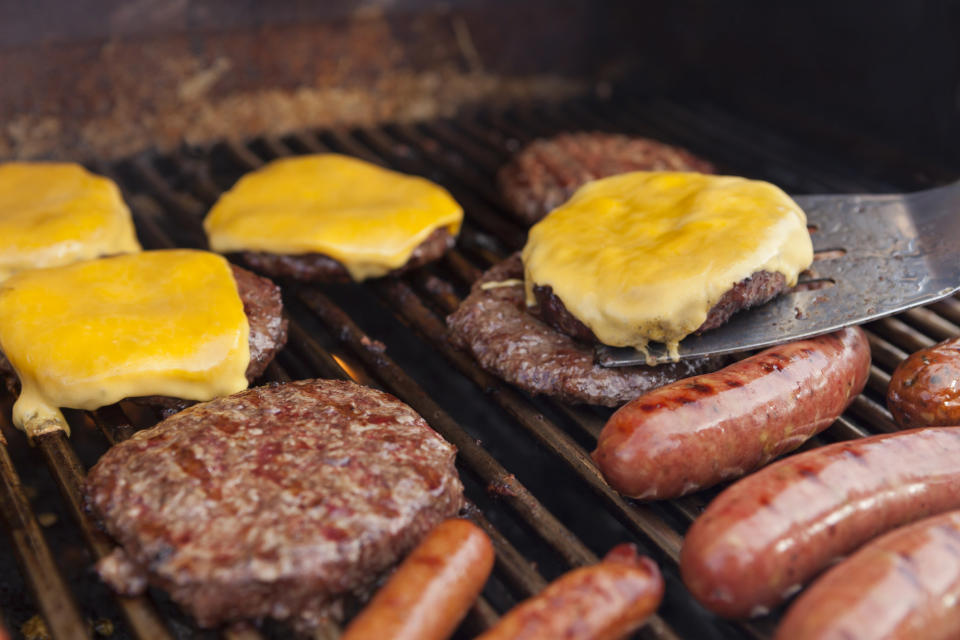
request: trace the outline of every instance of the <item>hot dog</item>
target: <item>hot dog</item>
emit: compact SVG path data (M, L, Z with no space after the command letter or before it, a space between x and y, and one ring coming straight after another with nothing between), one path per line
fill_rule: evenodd
M539 594L525 601L506 614L499 623L475 640L553 640L560 638L571 640L617 640L640 626L644 620L656 610L663 596L663 580L656 565L651 559L638 555L633 545L623 544L613 548L599 564L574 570L558 578Z
M849 640L949 640L960 637L960 607L955 606L960 598L960 512L954 511L895 530L872 542L829 571L796 600L783 620L776 634L777 640L807 640L833 638Z
M923 517L960 508L960 428L926 428L838 443L789 457L735 483L715 498L689 529L681 549L680 568L685 585L700 602L720 615L738 618L761 614L790 595L834 560L881 533Z
M453 519L442 522L416 547L358 616L350 623L341 636L341 640L444 640L451 635L481 591L493 566L494 554L491 542L484 532L467 520Z
M602 431L592 457L611 486L623 494L640 499L664 499L680 496L747 473L797 446L832 424L864 386L870 369L870 348L863 330L853 327L824 336L773 347L718 371L672 383L630 401L613 414Z
M900 363L892 375L887 394L887 404L896 422L902 427L945 426L960 424L960 389L956 386L960 377L960 338L954 338L914 353Z

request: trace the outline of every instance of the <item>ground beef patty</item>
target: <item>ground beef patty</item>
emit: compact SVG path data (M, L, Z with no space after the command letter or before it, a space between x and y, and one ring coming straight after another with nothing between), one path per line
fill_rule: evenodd
M726 361L720 358L695 359L652 367L641 366L618 368L604 368L594 363L593 349L550 327L526 310L521 258L515 254L487 271L473 286L470 294L447 320L451 339L457 345L470 351L484 369L532 393L555 396L567 402L618 406L650 390L679 379L721 368ZM485 283L501 283L505 285L484 288Z
M454 467L455 449L432 430L413 410L388 394L345 381L309 380L257 388L194 406L110 449L90 471L86 484L87 505L121 546L96 566L102 578L121 594L137 594L149 583L164 589L205 628L231 620L268 618L287 619L305 630L336 610L337 596L366 586L409 551L435 524L457 513L463 504L462 487Z
M703 173L714 173L714 166L683 149L649 139L615 134L579 132L561 134L549 139L537 139L520 151L498 174L500 188L508 205L526 224L532 224L563 203L581 186L589 181L632 171L691 171Z
M733 285L708 312L707 318L694 333L699 333L721 326L736 312L767 302L789 288L783 274L766 271L759 271ZM562 301L553 292L552 287L535 285L533 289L537 302L537 315L556 329L581 341L593 344L598 342L593 332L569 312Z
M259 276L245 269L232 265L231 268L249 325L249 339L250 363L246 371L246 378L252 382L262 374L277 352L287 343L287 319L283 314L283 307L280 288L268 279Z
M287 343L287 319L283 314L283 307L280 288L271 281L234 265L230 265L249 325L249 339L250 362L246 371L246 377L251 382L261 376L278 351ZM13 394L19 393L19 383L11 365L0 351L0 377L9 391ZM155 405L170 410L179 410L192 403L186 400L157 396L135 399L143 403Z
M342 263L324 254L312 253L297 255L289 255L260 252L243 252L243 259L254 269L273 277L286 277L309 282L352 282L349 272ZM439 258L454 246L455 239L446 228L439 228L434 231L419 245L415 248L407 262L397 269L392 271L387 275L397 275L431 262Z

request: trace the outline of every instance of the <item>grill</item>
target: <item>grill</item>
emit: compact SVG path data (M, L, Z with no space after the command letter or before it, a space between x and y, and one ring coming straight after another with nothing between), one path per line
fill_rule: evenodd
M475 110L451 118L356 129L308 130L285 136L220 142L204 147L183 146L171 153L148 152L117 162L90 162L90 168L118 180L132 208L144 248L203 247L201 219L218 195L244 173L278 156L328 151L349 154L406 172L422 175L447 187L464 207L467 218L457 248L437 264L402 277L358 285L306 286L283 282L291 339L264 376L275 381L313 377L347 378L384 389L411 405L444 437L459 448L458 464L471 505L470 516L491 535L498 555L492 578L457 635L466 639L492 623L498 615L567 569L593 562L616 542L632 541L658 561L668 582L664 604L638 638L770 638L780 612L746 623L726 622L705 612L688 595L678 578L677 561L683 533L715 491L666 502L640 503L621 497L607 486L587 455L610 411L532 398L491 376L446 341L444 320L482 271L523 245L524 232L503 208L494 180L496 170L523 144L539 136L574 130L604 130L645 135L686 147L720 165L721 171L771 180L793 193L902 190L924 187L948 177L949 168L919 163L889 147L847 147L844 153L828 153L709 104L621 97L524 106L505 111ZM286 636L279 625L201 633L158 591L141 598L113 597L88 567L113 546L82 511L81 488L84 472L110 445L159 420L152 411L125 402L93 412L67 412L74 435L46 434L32 448L10 424L11 396L1 394L0 507L12 542L0 556L3 577L0 599L8 627L21 630L39 612L54 639L82 638L91 633L119 638L221 637L238 640ZM867 388L836 423L806 447L897 430L882 400L893 368L909 353L960 332L960 301L953 298L868 325L874 361ZM318 630L316 638L336 638L336 627Z

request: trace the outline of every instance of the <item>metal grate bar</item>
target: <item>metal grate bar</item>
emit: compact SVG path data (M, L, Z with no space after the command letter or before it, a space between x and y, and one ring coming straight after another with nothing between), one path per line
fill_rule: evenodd
M21 482L8 452L6 439L0 434L0 512L6 525L17 561L50 632L58 639L81 640L89 637L86 626L75 601L60 572L22 488Z
M960 326L960 301L955 297L951 297L932 304L927 308L941 315L954 324Z
M960 326L930 310L926 308L914 308L899 314L898 318L935 340L940 341L960 335Z
M101 530L97 527L86 513L82 488L85 476L85 470L63 431L55 431L36 438L35 443L38 447L66 502L72 517L80 528L87 545L98 560L110 554L115 547ZM128 622L139 638L163 640L172 637L154 606L144 597L127 597L117 596L117 600Z
M907 324L897 317L888 317L867 325L868 329L908 353L912 353L920 349L931 346L936 343L934 339L923 334Z

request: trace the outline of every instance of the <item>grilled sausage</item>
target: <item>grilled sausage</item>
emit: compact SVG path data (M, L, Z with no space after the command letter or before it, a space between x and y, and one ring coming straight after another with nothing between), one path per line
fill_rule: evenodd
M494 554L491 542L484 532L467 520L453 519L439 524L404 561L366 607L344 631L340 640L444 640L451 635L482 589L493 566Z
M560 638L568 640L613 640L621 638L641 625L643 621L657 609L662 598L664 586L658 567L651 559L638 555L633 545L623 544L613 548L600 564L574 570L558 578L539 594L523 602L509 612L492 628L475 640L554 640Z
M870 349L864 332L855 326L831 334L774 347L718 371L669 384L629 402L612 415L602 431L592 457L611 486L621 493L640 499L664 499L680 496L749 472L793 449L833 423L865 385L870 365Z
M902 427L945 426L960 424L960 388L956 385L960 377L960 338L954 338L914 353L900 363L892 375L887 394L887 404L896 422Z
M804 593L792 605L777 631L776 640L825 640L831 638L847 640L950 640L960 637L960 607L955 606L960 598L960 512L953 511L896 530L874 541L828 572Z
M685 585L700 602L720 615L737 618L761 614L785 599L834 560L881 533L921 518L960 508L960 428L926 428L838 443L789 457L737 482L715 498L689 529L681 551L680 568Z

